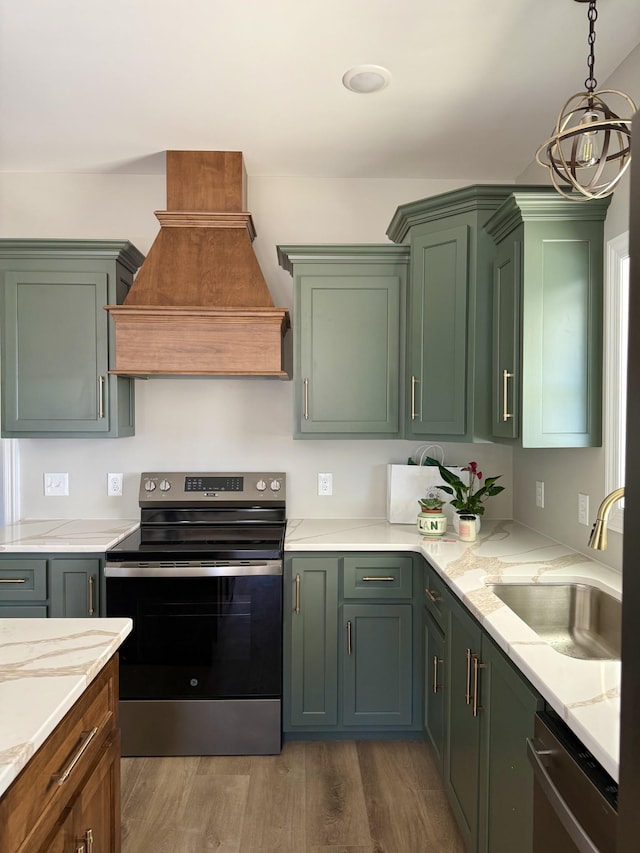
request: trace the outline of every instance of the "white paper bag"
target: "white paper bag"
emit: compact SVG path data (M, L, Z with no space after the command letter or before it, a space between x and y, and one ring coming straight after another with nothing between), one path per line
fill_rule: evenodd
M391 523L414 524L420 509L418 501L426 496L427 488L445 485L437 466L427 466L392 464L387 464L387 521ZM443 509L451 525L454 509L449 502L454 496L441 491L440 497L446 501ZM450 471L458 476L464 483L468 482L468 472L464 471L459 467L451 466L444 466Z

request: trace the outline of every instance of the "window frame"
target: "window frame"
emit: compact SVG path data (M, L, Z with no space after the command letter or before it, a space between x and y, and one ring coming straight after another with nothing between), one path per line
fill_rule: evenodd
M626 364L627 354L622 352L619 344L623 322L628 316L628 274L625 282L624 266L629 264L629 231L607 241L607 283L604 308L604 412L605 494L624 484L623 468L624 462L621 458L621 438L626 426L624 419L619 417L619 401L621 393L626 396L626 385L622 386L620 375L623 363ZM622 533L624 522L624 501L619 501L612 507L608 522L608 529ZM622 303L626 293L627 305Z

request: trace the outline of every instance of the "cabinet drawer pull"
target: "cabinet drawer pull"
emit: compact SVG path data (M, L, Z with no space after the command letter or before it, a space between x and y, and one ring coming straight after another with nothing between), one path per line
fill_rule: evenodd
M485 669L487 665L479 662L478 654L472 655L473 665L473 694L472 713L474 717L478 716L479 711L485 710L479 703L479 669Z
M92 853L93 849L93 829L87 829L84 838L78 839L75 853Z
M104 399L105 385L105 380L104 376L100 376L98 382L98 418L100 419L104 418L105 414L105 403Z
M437 604L440 600L440 596L438 595L433 591L427 588L425 588L425 593L432 603Z
M375 582L379 581L384 582L392 582L397 579L393 576L364 576L360 579L364 582Z
M0 583L25 583L27 579L23 578L0 578Z
M299 574L297 574L295 580L295 613L298 614L300 613L300 587L301 579Z
M352 634L351 621L347 621L347 649L348 655L352 655Z
M513 414L508 412L508 396L507 383L509 378L513 378L515 374L510 372L505 368L502 375L503 387L503 407L502 418L503 422L506 422L514 416Z
M88 579L88 615L93 617L94 611L94 579L91 574Z
M417 416L416 407L416 387L418 380L415 376L411 376L411 419L415 420Z
M303 394L304 398L303 405L303 416L305 420L309 420L309 379L305 377L303 384Z
M87 749L98 732L98 727L92 729L81 733L81 744L75 754L61 773L53 775L52 779L56 781L58 786L63 785Z
M471 704L471 662L472 656L471 649L467 648L466 651L466 682L465 701L467 705Z
M444 663L444 660L437 657L437 655L433 655L433 686L432 690L434 694L437 694L439 688L438 683L438 665Z

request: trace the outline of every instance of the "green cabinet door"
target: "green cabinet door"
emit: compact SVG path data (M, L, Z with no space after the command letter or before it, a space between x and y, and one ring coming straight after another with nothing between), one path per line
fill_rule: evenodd
M444 772L445 736L446 727L445 720L445 679L446 647L444 634L425 607L424 616L425 621L424 628L424 729L426 737L433 747L440 772Z
M464 226L423 234L417 228L411 237L411 271L408 354L408 401L407 432L409 436L461 436L465 434L467 355L468 228Z
M533 772L526 755L526 739L533 737L535 714L543 705L543 701L507 659L486 633L483 638L482 657L485 668L482 673L482 737L479 800L480 813L478 850L482 853L531 853L533 846Z
M338 721L338 654L337 650L338 588L338 560L330 557L296 557L285 561L284 622L284 731L295 731L296 726L315 727L335 726Z
M56 558L49 561L50 580L50 617L99 617L100 560L96 558Z
M103 306L123 301L143 256L130 244L119 241L72 241L0 240L0 280L2 287L2 436L9 437L110 437L134 434L134 395L133 380L108 374L113 362L113 345L111 321Z
M498 302L494 303L493 428L494 437L521 437L523 447L580 447L601 445L602 330L603 300L603 224L610 198L596 200L584 205L565 199L552 189L513 193L487 222L486 228L497 244L495 283ZM504 423L504 370L509 368L506 362L512 362L514 377L507 379L507 410L515 416ZM518 358L510 357L511 340Z
M343 719L344 725L384 726L397 727L411 724L413 691L412 679L413 669L412 604L349 604L342 607Z
M278 247L279 262L294 275L294 347L295 437L372 438L397 437L400 433L400 402L401 336L408 261L408 247L384 246L320 246Z
M448 649L446 671L448 686L448 727L446 744L444 781L449 800L468 850L475 850L478 836L478 812L479 802L478 789L480 765L481 708L482 704L480 696L481 684L480 672L482 647L482 629L452 596L447 595L447 606L449 614L448 627Z
M521 263L522 242L520 233L516 233L511 240L505 241L497 247L494 269L493 310L493 368L492 391L492 432L495 437L514 438L519 435L520 424L520 321Z

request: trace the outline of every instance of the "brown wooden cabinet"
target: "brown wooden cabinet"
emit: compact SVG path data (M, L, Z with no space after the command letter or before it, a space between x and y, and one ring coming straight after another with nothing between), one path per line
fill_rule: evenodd
M118 678L116 654L91 684L14 781L0 801L0 851L7 853L120 853L120 734L117 725Z

